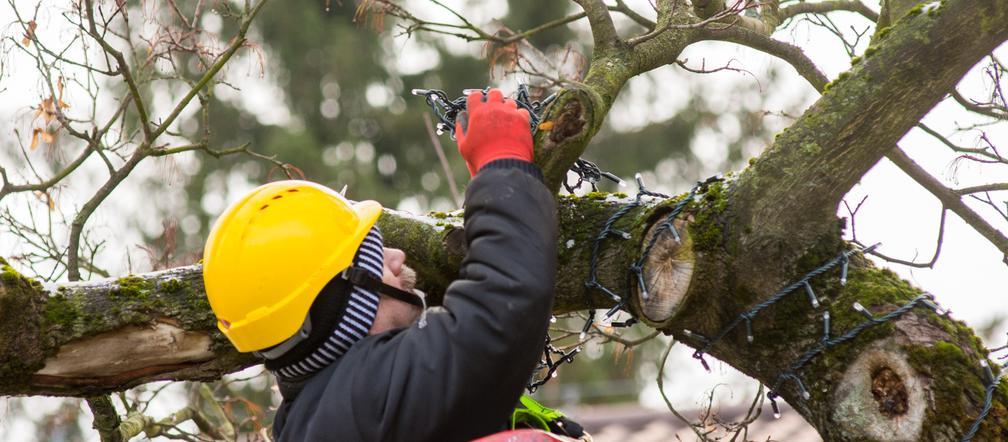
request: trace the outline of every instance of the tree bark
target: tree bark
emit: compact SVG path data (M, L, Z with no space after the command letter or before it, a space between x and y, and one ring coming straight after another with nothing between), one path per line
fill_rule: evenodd
M260 362L249 354L237 353L216 327L216 322L204 291L200 264L115 279L45 285L21 275L4 262L0 291L0 395L26 394L31 395L92 396L157 380L210 380ZM442 213L420 216L387 210L378 221L387 246L402 248L420 277L418 287L429 293L432 304L440 304L445 289L454 278L465 250L460 214ZM585 309L588 297L598 309L614 305L613 300L599 293L587 293L584 284L594 242L600 225L629 200L626 196L592 194L586 197L561 197L558 204L562 228L557 247L563 272L558 275L554 311L560 313ZM617 225L631 235L631 240L605 239L598 255L598 280L619 293L630 293L625 271L639 252L638 246L653 218L668 210L666 203L656 201L626 213Z

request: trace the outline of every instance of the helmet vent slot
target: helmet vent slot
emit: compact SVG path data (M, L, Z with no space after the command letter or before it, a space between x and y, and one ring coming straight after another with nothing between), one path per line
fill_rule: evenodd
M298 192L298 189L288 189L287 192Z
M282 198L282 195L276 195L271 198L274 200L276 200Z
M268 207L268 204L266 204L259 208L260 211L263 210Z

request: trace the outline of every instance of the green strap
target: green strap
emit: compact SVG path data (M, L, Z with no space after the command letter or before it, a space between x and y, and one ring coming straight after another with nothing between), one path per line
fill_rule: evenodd
M565 416L558 410L545 407L528 395L522 395L520 399L520 406L513 411L511 422L511 430L515 429L519 424L533 428L539 428L546 431L550 431L549 423L553 422Z

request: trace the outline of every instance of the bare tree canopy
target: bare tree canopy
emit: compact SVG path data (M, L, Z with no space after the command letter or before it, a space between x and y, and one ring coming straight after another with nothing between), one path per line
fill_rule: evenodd
M769 407L785 400L828 441L1008 440L1008 382L1000 379L1005 369L972 329L939 306L930 294L873 263L866 254L905 266L932 267L939 258L947 213L952 212L1000 252L1008 266L1008 207L1002 202L1008 182L951 188L915 161L899 143L914 128L936 138L966 161L995 168L1008 164L995 138L984 133L975 146L960 146L921 121L942 100L951 100L993 125L1008 122L1008 106L1001 84L1007 70L994 51L1008 40L1008 3L1000 0L882 1L879 13L859 0L797 1L657 0L643 9L617 1L576 0L579 11L520 30L480 25L435 0L429 7L447 11L448 22L389 0L364 0L353 5L356 22L407 34L446 36L483 47L492 66L533 78L537 90L558 93L541 113L535 136L535 158L558 199L561 228L555 314L591 310L585 329L566 331L574 346L594 337L623 343L603 309L622 310L648 327L649 338L662 333L694 349L699 364L718 358L766 386ZM263 153L254 144L218 145L215 138L215 93L232 87L223 72L236 59L265 70L257 39L268 39L270 28L256 32L257 17L288 5L260 0L212 4L226 20L217 38L208 40L201 31L204 2L167 2L135 7L126 3L82 0L60 8L74 32L69 43L45 38L33 12L13 4L19 37L6 37L2 49L31 56L48 92L33 112L32 132L20 152L59 142L74 155L49 173L0 167L0 201L31 195L50 208L49 227L23 223L9 207L2 218L10 232L32 243L33 252L0 260L0 394L87 397L102 440L125 440L139 434L170 435L178 422L193 420L206 438L235 439L235 430L208 389L199 389L202 407L189 407L162 422L134 408L121 417L108 395L156 380L212 380L259 363L251 354L238 354L218 331L204 293L199 258L171 262L152 273L111 275L94 260L100 245L87 235L95 211L145 163L194 151L211 158L246 156L269 167L275 178L303 174L281 153ZM642 189L637 194L561 193L571 169L603 131L607 118L630 79L671 64L700 73L713 71L681 58L686 47L710 40L744 46L783 61L821 95L742 170L698 183L689 193L671 197ZM836 216L846 194L885 157L942 204L934 259L916 262L887 257L875 246L844 238L845 222ZM455 276L465 251L460 211L418 215L387 209L379 221L387 245L403 249L435 303ZM856 35L870 40L865 50L836 30L852 59L850 68L832 81L802 49L774 34L790 21L806 18L830 29L830 16L845 11L872 25ZM582 23L591 28L591 52L579 70L536 48L536 39ZM52 203L90 160L107 167L94 191L62 219ZM990 89L986 100L964 96L956 86L977 65L986 66ZM47 276L21 269L44 264L55 269ZM64 91L72 88L89 100L64 101ZM151 91L152 83L170 88L167 98ZM453 184L447 158L441 157L446 179ZM663 84L663 94L689 93ZM591 149L619 151L619 142ZM193 120L196 129L185 129L180 120ZM981 214L978 204L1001 217Z

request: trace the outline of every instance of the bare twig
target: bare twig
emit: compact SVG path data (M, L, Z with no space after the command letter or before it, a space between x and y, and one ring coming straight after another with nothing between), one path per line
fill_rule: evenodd
M429 114L425 113L423 115L426 128L437 155L454 201L460 207L462 203L462 198L456 184L449 164L443 148L433 128L433 125Z
M729 27L724 29L701 29L695 34L694 41L712 40L732 42L746 46L780 58L789 64L816 89L822 91L830 81L804 53L801 48L740 27Z
M857 30L852 24L849 29L854 35L853 41L850 41L844 31L837 26L829 16L818 14L812 14L811 16L802 18L801 20L822 28L835 35L840 40L843 45L848 57L855 57L858 44L867 34L872 26L867 26L862 30Z
M993 104L985 103L980 103L966 98L959 93L958 90L952 90L951 95L957 102L970 111L986 116L1001 120L1008 120L1008 110L1002 107Z
M888 158L909 176L940 200L944 206L955 213L968 224L989 241L1004 255L1004 262L1008 265L1008 238L985 220L978 214L963 203L959 194L946 187L915 162L900 149L896 147L884 155Z
M127 61L121 52L117 50L109 44L99 32L94 19L94 9L93 0L85 0L85 6L89 27L88 31L92 38L102 47L104 51L115 59L118 65L117 72L122 76L128 87L132 96L134 105L139 115L139 123L145 135L145 139L148 144L152 143L156 136L152 133L149 119L145 104ZM107 25L102 29L108 29Z
M967 187L954 190L955 193L959 195L966 195L975 193L979 193L995 191L1008 191L1008 183L993 183L989 184Z
M835 11L845 11L856 12L874 23L878 21L879 15L861 1L857 0L829 0L818 2L800 2L781 8L780 13L780 17L782 21L800 14L822 14Z
M948 210L943 207L941 213L939 226L934 253L930 261L923 263L913 261L909 261L891 257L879 252L875 249L868 251L869 254L876 256L886 261L911 267L920 268L933 268L939 257L943 244L946 215ZM868 245L855 241L863 247Z
M1008 164L1008 159L998 153L988 141L988 148L978 147L965 147L957 145L924 123L919 123L915 126L937 139L954 152L979 155L993 162Z
M705 435L701 433L700 428L702 428L702 424L695 424L681 414L671 403L664 390L664 368L671 350L678 341L671 340L658 361L658 371L656 381L661 395L666 405L672 414L685 424L699 437L701 441L709 440Z

